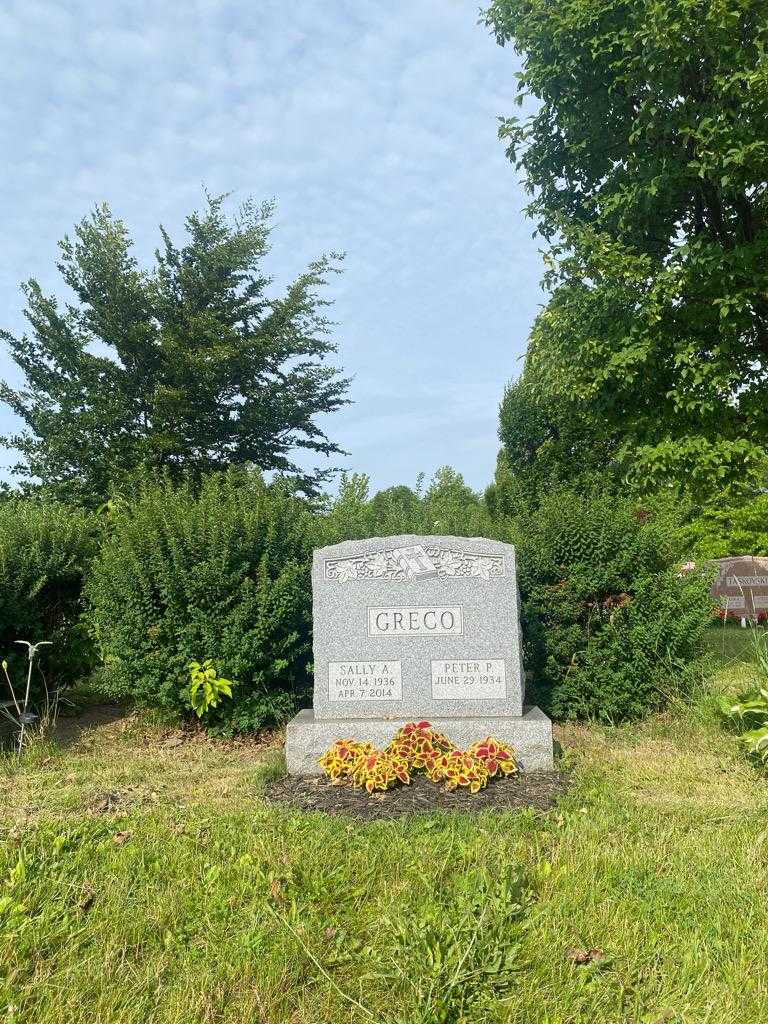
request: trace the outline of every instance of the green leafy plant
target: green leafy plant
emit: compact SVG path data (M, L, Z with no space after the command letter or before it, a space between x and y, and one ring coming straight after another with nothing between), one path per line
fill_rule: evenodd
M725 493L703 507L693 506L690 521L681 530L681 538L686 544L691 557L698 560L727 557L740 554L768 556L768 493L761 493L757 495L739 499Z
M753 636L754 657L758 670L765 681L765 685L745 693L736 701L724 699L721 704L721 711L726 722L739 733L739 741L746 754L764 767L768 767L768 634L755 629Z
M709 593L711 574L707 571L681 572L673 512L663 502L645 502L615 493L579 494L566 490L547 495L535 509L522 513L516 524L523 612L525 658L530 695L557 719L593 719L610 722L639 718L663 707L672 693L682 694L695 677L695 667L702 652L714 605Z
M206 659L202 664L194 660L189 664L190 676L190 682L187 690L191 706L200 719L212 708L216 708L223 697L232 699L232 681L218 676L217 671L211 659Z
M334 500L319 502L316 507L321 512L318 541L322 544L333 544L344 540L409 533L420 534L440 533L461 536L496 536L497 523L492 520L484 503L465 483L461 475L449 466L438 468L425 490L423 474L418 477L415 490L405 486L387 488L370 497L368 477L363 474L342 475L337 496Z
M7 941L17 940L22 930L28 927L30 923L28 906L23 900L23 895L27 878L27 866L23 855L19 855L14 865L10 869L0 888L0 935Z
M500 43L513 45L521 63L517 101L527 112L502 119L499 133L532 201L526 209L549 246L544 255L549 299L533 326L522 377L533 415L523 407L524 434L512 430L517 414L502 418L502 436L513 463L540 464L544 470L559 462L558 477L566 480L596 453L606 468L620 464L631 484L644 488L673 488L707 496L725 489L760 493L768 471L768 219L765 63L768 28L764 0L724 4L690 0L639 0L601 3L573 0L491 0L484 18Z
M311 592L309 570L314 520L307 503L292 496L284 486L268 486L257 475L234 471L208 476L200 486L138 478L131 498L114 510L110 529L86 583L87 618L101 659L95 682L109 696L181 716L197 714L188 690L190 660L200 650L238 683L231 697L208 705L204 718L207 727L224 735L252 731L289 718L308 689L311 654Z
M768 689L760 688L759 690L743 697L736 702L724 701L722 707L723 714L727 721L733 724L740 733L739 740L748 755L760 761L764 766L768 766Z
M25 670L27 658L13 647L18 637L27 637L33 644L44 639L54 645L45 658L45 683L37 665L31 683L32 700L43 700L46 684L52 690L83 677L91 671L96 655L81 623L83 609L82 594L84 578L98 545L99 533L95 518L87 512L52 501L15 498L0 502L0 567L3 583L0 593L0 650L6 651L12 675Z

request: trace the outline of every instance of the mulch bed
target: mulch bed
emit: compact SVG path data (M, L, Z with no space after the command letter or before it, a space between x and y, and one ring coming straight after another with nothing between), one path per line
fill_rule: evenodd
M263 793L268 799L305 811L318 811L333 815L345 815L364 821L431 813L436 811L477 812L488 810L512 810L526 808L549 810L568 787L568 778L561 773L539 771L492 780L487 787L476 794L460 789L449 792L420 775L415 776L410 785L397 787L386 792L369 795L363 790L346 785L334 785L325 777L304 777L290 776L271 783Z

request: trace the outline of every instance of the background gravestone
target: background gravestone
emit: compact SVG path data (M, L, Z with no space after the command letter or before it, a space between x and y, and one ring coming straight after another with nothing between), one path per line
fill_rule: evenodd
M515 745L526 768L552 766L551 722L536 708L525 708L515 553L513 546L482 538L402 536L346 542L316 551L313 558L314 708L299 713L287 729L287 759L289 771L296 774L319 773L318 758L335 739L349 737L384 746L399 726L410 720L428 720L463 747L491 733Z
M762 619L768 615L768 558L753 556L735 556L716 560L720 569L711 589L712 595L718 600L726 615L754 620Z

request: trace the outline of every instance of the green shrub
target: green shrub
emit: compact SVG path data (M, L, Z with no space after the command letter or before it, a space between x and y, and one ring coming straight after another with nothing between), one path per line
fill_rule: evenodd
M26 652L14 642L21 639L33 642L50 641L53 646L41 650L39 664L49 686L61 685L89 672L92 662L92 650L80 621L82 609L81 602L84 572L97 544L97 534L93 517L87 512L51 501L37 501L12 498L0 503L0 654L11 662L26 662Z
M741 499L723 494L721 499L695 511L690 521L681 531L681 540L685 543L689 557L699 560L722 558L740 554L768 556L768 493Z
M497 536L502 524L493 522L483 502L465 483L461 475L449 467L441 467L434 475L426 490L422 493L423 477L419 478L416 491L404 486L389 488L378 492L370 499L368 477L360 474L344 475L341 480L338 495L320 509L318 544L333 544L346 540L403 534L442 534L462 536Z
M663 501L642 507L630 499L608 494L579 495L559 491L543 500L536 511L516 523L523 604L526 665L531 674L528 692L558 719L588 718L612 722L636 718L663 706L670 693L684 689L703 646L712 611L708 577L700 573L680 574L676 535L669 507Z
M115 503L110 534L93 566L86 589L91 627L104 665L99 675L102 688L116 698L131 698L141 705L187 715L192 714L187 671L190 661L208 659L219 674L232 681L232 697L209 709L205 721L216 730L228 733L251 730L288 718L309 685L311 597L309 571L313 521L306 504L278 487L270 488L254 475L231 473L208 476L198 488L143 481L132 501Z

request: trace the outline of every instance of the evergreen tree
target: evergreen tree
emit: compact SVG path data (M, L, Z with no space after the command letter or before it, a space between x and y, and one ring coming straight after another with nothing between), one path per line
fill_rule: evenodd
M263 265L268 253L272 204L245 203L232 221L224 215L224 197L206 197L205 209L186 218L186 240L178 246L161 227L162 242L149 272L139 267L126 226L105 205L97 207L60 245L59 271L76 298L66 305L45 294L34 279L24 286L31 332L21 337L0 333L27 382L18 390L2 382L0 397L26 424L21 434L2 440L22 453L16 472L64 498L92 503L102 500L113 485L141 465L173 477L196 476L231 465L248 465L297 477L300 487L311 493L332 470L303 471L294 460L297 449L327 456L343 454L318 425L317 416L345 405L348 382L326 359L336 351L320 290L339 267L339 254L332 253L315 261L277 298Z

